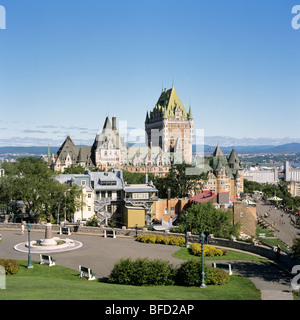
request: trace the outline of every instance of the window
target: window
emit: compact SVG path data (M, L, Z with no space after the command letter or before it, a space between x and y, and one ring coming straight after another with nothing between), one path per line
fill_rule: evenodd
M81 186L85 186L86 185L86 181L84 180L81 181Z
M88 193L88 198L91 198L91 193Z

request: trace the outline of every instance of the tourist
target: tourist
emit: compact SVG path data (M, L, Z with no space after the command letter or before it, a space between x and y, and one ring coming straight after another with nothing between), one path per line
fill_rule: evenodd
M278 244L276 248L276 260L279 260L281 252L281 248L279 244Z
M22 221L21 227L21 231L22 235L24 235L25 227L24 223Z
M206 229L204 233L205 237L204 240L204 244L208 244L209 236L209 232L207 228Z

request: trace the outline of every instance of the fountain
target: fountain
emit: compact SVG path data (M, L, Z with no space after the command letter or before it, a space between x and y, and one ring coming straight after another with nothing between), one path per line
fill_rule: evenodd
M45 226L45 238L41 240L36 240L30 241L30 245L27 240L27 242L23 242L16 245L14 247L15 250L23 252L28 252L29 244L31 253L47 253L60 252L72 250L80 248L83 244L81 242L77 241L67 238L62 239L58 237L53 237L52 232L52 224L48 221Z

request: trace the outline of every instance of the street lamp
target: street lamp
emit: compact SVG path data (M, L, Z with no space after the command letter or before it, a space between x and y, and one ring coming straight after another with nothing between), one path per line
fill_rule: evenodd
M28 231L28 263L27 267L28 269L33 268L33 264L32 266L31 261L30 244L30 239L31 225L29 221L27 225Z
M188 242L187 231L187 225L188 211L185 211L186 222L185 237L185 243L184 247L188 247L187 242Z
M205 236L203 232L201 232L200 236L201 246L201 250L202 266L202 283L200 287L201 288L206 288L205 282L204 279L205 274L204 269L204 240Z

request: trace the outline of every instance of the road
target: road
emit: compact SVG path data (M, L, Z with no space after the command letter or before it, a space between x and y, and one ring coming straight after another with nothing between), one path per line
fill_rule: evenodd
M275 231L275 236L284 242L290 247L293 245L293 239L300 236L297 234L300 232L299 228L295 228L292 224L288 213L280 209L271 208L270 204L267 204L261 201L258 201L256 207L258 217L262 215L267 212L271 213L268 218L264 218L267 222L275 224L275 228L280 231Z

